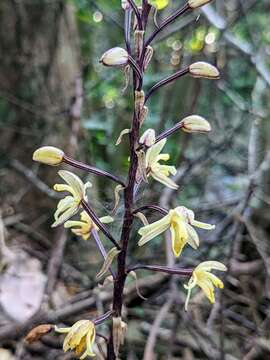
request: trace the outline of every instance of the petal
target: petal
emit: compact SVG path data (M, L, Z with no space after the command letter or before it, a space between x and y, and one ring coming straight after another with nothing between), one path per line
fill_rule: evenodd
M190 225L186 223L185 226L188 234L188 238L187 241L190 246L194 249L197 249L199 246L199 237L197 233Z
M69 228L73 227L80 228L85 225L85 223L80 221L66 221L64 225L65 228Z
M198 220L192 220L191 219L190 224L193 226L207 230L210 230L215 229L215 225L210 224L197 221Z
M220 289L224 288L224 285L222 281L215 275L209 272L205 272L205 273L207 277L217 288L222 288Z
M211 303L213 303L215 302L214 287L211 281L206 278L204 278L197 281L197 285L202 289L204 293Z
M165 223L161 223L158 226L150 228L151 230L147 231L149 232L143 231L144 235L142 234L140 235L143 235L139 241L138 244L140 246L144 245L146 243L162 233L168 229L169 225L170 224L163 222ZM149 224L151 225L145 226L145 227L140 229L139 231L150 226L154 224Z
M68 333L71 329L71 327L64 328L60 328L55 325L54 330L56 331L54 332L61 333Z
M51 227L55 227L60 225L62 224L77 213L79 209L80 208L76 205L77 206L71 207L67 210L60 216L58 218L51 226Z
M175 166L165 165L160 165L159 163L158 167L158 171L159 171L165 175L169 176L170 174L172 175L176 175L177 171L176 167Z
M105 216L98 219L103 223L106 224L112 223L114 220L114 218L110 216Z
M69 192L74 196L74 194L75 194L73 190L69 185L65 184L55 184L53 187L54 190L58 192L64 191Z
M172 189L178 189L178 185L172 180L166 176L161 173L155 173L151 172L151 176L157 181L168 187Z
M201 263L196 267L195 271L196 270L202 271L200 270L207 271L211 271L213 269L223 271L227 271L227 267L223 264L217 261L206 261Z
M170 155L166 153L167 154L159 154L157 157L157 161L163 160L164 161L168 161L170 159Z
M157 221L142 227L138 230L139 235L145 235L155 229L166 224L166 225L168 228L171 220L171 215L169 214L167 215L164 216L164 217Z
M77 202L78 201L75 201L73 197L70 196L65 198L61 200L60 200L57 206L57 210L55 211L54 216L55 220L57 220L61 214L70 208L78 205Z
M60 170L58 173L61 178L73 189L77 197L81 198L81 200L84 196L84 185L82 181L78 176L73 173L69 171L64 170Z
M149 167L156 162L157 162L157 157L162 150L166 143L166 138L165 138L154 145L147 150L146 155L146 159L145 157L146 162L146 166Z

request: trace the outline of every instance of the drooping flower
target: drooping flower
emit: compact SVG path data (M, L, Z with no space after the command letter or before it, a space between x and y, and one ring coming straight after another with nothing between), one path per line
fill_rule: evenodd
M228 271L225 265L217 261L206 261L201 263L195 268L189 281L187 285L184 285L185 289L187 289L188 293L187 298L185 304L185 310L187 310L188 305L190 298L192 289L197 285L201 288L206 296L212 304L216 301L215 300L214 287L221 288L221 290L224 286L223 282L215 275L211 273L211 270Z
M75 323L72 327L68 328L61 328L55 327L55 331L59 333L65 333L67 334L64 340L63 345L63 349L65 353L69 350L75 350L76 355L81 357L78 359L85 359L87 356L94 357L95 355L93 351L93 345L95 340L96 332L94 323L89 320L80 320Z
M82 211L80 215L81 220L75 220L77 221L70 220L65 222L64 227L67 228L71 228L71 230L75 235L80 236L85 240L89 239L93 227L97 232L99 229L89 216L85 211ZM104 216L99 219L101 222L107 224L113 222L113 218L109 216Z
M33 160L47 165L57 166L57 165L61 164L62 161L64 156L64 152L60 149L52 146L45 146L36 150L33 154Z
M141 228L138 233L142 236L137 245L141 246L145 244L168 229L170 229L171 233L172 249L176 257L179 257L185 245L188 244L195 249L197 249L199 245L199 238L197 233L192 226L208 230L214 229L216 226L209 224L200 222L195 219L194 212L182 206L176 208L169 211L168 215L164 216L161 220L155 222L149 225L147 225Z
M93 185L89 182L84 184L79 177L71 172L63 170L58 171L59 176L68 184L55 184L53 189L60 192L65 191L71 194L60 200L57 206L57 209L54 215L55 221L52 225L52 228L62 224L74 215L79 211L82 200L87 200L86 193L87 188L91 187Z
M175 166L163 165L158 162L162 160L165 161L169 160L170 156L169 154L159 154L162 150L166 143L166 139L164 139L149 148L146 153L145 162L147 174L148 176L152 176L155 180L172 189L177 189L178 185L174 181L169 178L170 175L176 175L177 171Z

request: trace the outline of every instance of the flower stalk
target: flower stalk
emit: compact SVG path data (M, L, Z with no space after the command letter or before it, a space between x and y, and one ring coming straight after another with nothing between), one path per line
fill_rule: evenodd
M82 199L81 204L83 208L87 213L96 225L110 241L114 244L116 248L120 250L121 248L117 242L113 237L106 227L100 220L95 213L91 208L88 203L84 200L83 201Z
M129 70L133 71L133 95L134 103L132 120L129 128L121 131L121 135L126 134L129 139L129 167L126 182L110 173L85 164L66 156L60 149L49 147L38 149L34 154L34 160L50 165L56 166L63 163L99 176L105 177L117 183L115 194L117 207L120 197L119 192L123 190L124 200L124 211L120 239L115 239L105 224L114 220L107 217L99 218L89 204L87 190L91 186L90 182L85 183L76 175L68 171L58 171L65 183L54 185L55 190L70 193L58 202L54 226L62 224L76 234L86 240L92 235L98 249L105 261L97 277L101 277L109 270L113 280L113 297L111 310L93 321L87 320L77 321L71 328L57 329L58 332L67 334L63 346L64 351L75 350L81 359L94 356L93 347L96 335L96 326L111 318L110 337L107 341L107 360L116 360L125 336L126 324L122 319L125 283L128 276L136 275L136 270L145 270L190 278L186 288L188 292L186 307L193 288L198 284L210 301L214 302L214 286L222 288L223 284L210 270L226 271L226 266L215 261L205 261L194 269L184 268L173 268L168 266L139 264L127 267L127 259L134 217L139 217L143 224L138 233L141 237L137 245L142 246L169 230L171 234L172 251L176 258L180 256L186 245L190 245L195 251L199 245L199 236L194 227L212 231L216 226L196 220L193 211L182 206L167 210L155 204L146 205L136 208L135 198L143 181L148 182L148 178L176 191L180 187L169 177L177 173L176 166L163 163L169 160L170 154L162 152L168 137L179 129L191 133L208 133L211 129L209 122L197 115L187 117L156 137L155 129L147 129L142 135L140 131L148 113L148 108L144 105L157 90L187 74L197 78L219 79L219 73L215 66L202 62L198 62L178 71L158 82L145 94L143 88L144 73L153 56L153 50L150 45L157 35L180 16L191 10L210 2L210 0L190 0L181 8L162 22L146 41L144 38L150 11L157 2L143 0L140 9L133 0L122 0L122 8L125 13L124 35L126 48L114 47L103 54L100 61L106 67L122 69L129 75ZM156 211L162 215L161 219L150 224L142 212L146 210ZM107 253L98 233L99 229L115 246ZM132 13L135 13L134 42L131 41ZM81 211L81 220L69 220ZM115 258L117 262L115 272L110 268ZM205 288L205 281L209 282Z
M65 154L62 161L67 164L71 166L88 172L96 175L106 177L111 180L118 183L125 187L125 184L121 179L114 175L106 171L98 169L98 168L85 164L79 161L75 160L71 158L66 155Z

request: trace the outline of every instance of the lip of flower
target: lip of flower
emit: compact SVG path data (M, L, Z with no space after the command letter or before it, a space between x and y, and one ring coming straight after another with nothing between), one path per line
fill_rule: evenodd
M195 268L189 281L188 284L183 286L188 290L188 292L185 304L185 309L187 312L188 305L190 298L192 289L197 285L201 288L205 295L212 304L216 301L215 300L214 287L221 288L221 290L224 286L223 282L215 275L211 273L211 270L227 271L227 267L223 264L217 261L206 261L201 263Z
M94 323L89 320L80 320L75 323L72 327L68 328L61 328L55 327L55 331L59 333L67 333L63 344L63 348L64 352L75 349L76 355L80 355L80 359L85 359L87 356L94 357L95 355L92 348L95 340L96 332Z
M65 228L71 228L71 230L75 235L80 236L85 240L88 240L91 234L92 229L94 228L98 231L100 230L99 229L94 223L87 213L84 210L80 215L81 220L79 221L66 221L64 225ZM104 216L99 219L102 223L106 223L107 224L113 222L113 218L109 216Z
M152 176L155 180L170 188L174 189L178 189L178 185L174 181L169 178L170 175L176 175L177 171L174 166L164 165L159 163L160 160L166 161L170 158L169 154L159 154L162 150L166 143L166 138L165 138L149 148L146 153L145 161L146 165L147 171L148 176Z
M168 229L170 229L171 233L172 247L175 257L179 257L185 245L189 244L192 248L197 249L199 245L199 238L197 233L192 226L208 230L215 228L215 226L213 225L200 222L194 219L194 212L184 207L181 206L169 211L168 215L165 215L162 219L141 228L138 233L142 236L138 243L139 247L145 244Z
M88 181L85 185L79 177L71 172L63 170L58 171L59 176L68 184L55 184L53 189L60 192L65 191L71 194L60 200L57 206L57 209L54 215L55 221L52 225L53 228L65 222L71 217L77 213L80 208L81 202L84 198L86 201L86 192L87 188L91 187L93 185Z

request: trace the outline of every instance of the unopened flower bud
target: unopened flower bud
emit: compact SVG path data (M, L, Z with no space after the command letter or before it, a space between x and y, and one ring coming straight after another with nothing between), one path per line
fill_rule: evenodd
M33 160L42 163L55 166L60 164L62 161L64 156L64 152L60 149L55 147L49 146L45 146L36 150L33 155Z
M198 62L191 64L189 67L189 73L194 77L199 78L218 79L220 78L220 74L218 69L214 66L208 63L204 62Z
M188 0L188 5L191 6L189 7L193 9L203 6L212 1L213 0Z
M185 118L181 121L182 126L183 125L181 129L186 132L191 133L206 133L211 131L211 127L208 121L203 118L203 117L196 115L192 115Z
M118 47L116 47L110 49L103 54L100 60L101 63L106 66L123 66L128 64L129 56L126 50L122 48Z
M155 134L155 130L153 129L149 129L144 132L139 141L139 143L148 147L149 147L155 144L156 138Z

